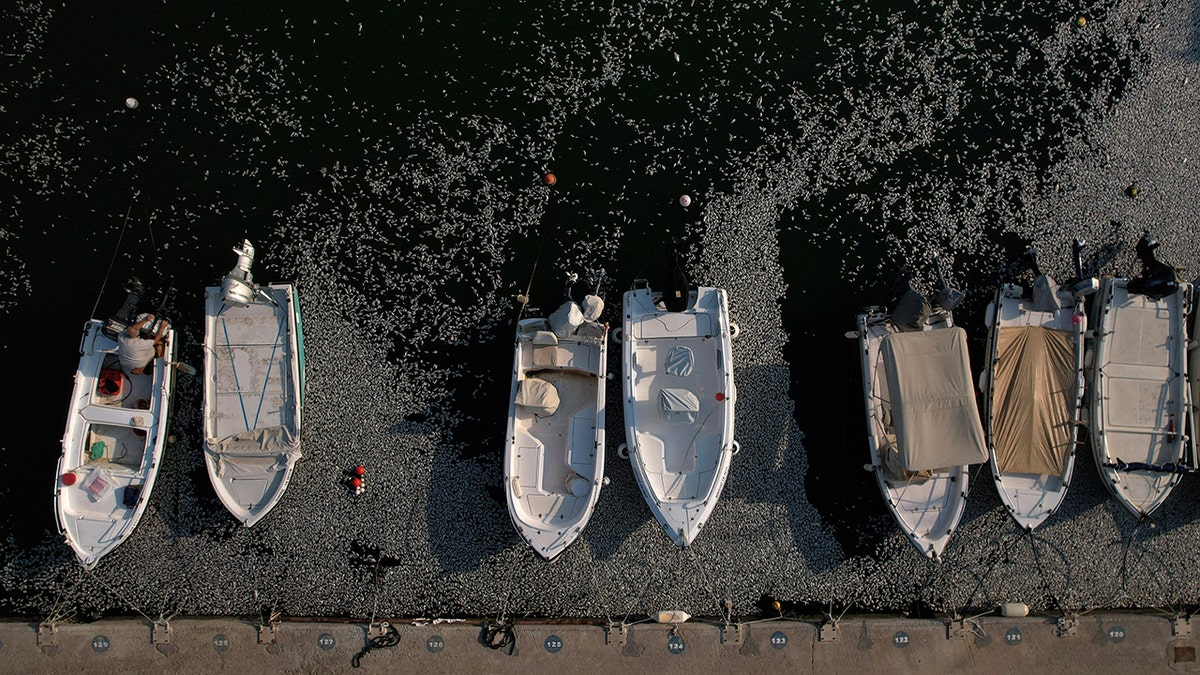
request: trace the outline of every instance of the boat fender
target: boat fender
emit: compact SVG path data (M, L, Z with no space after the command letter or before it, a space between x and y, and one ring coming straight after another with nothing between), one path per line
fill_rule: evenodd
M523 497L523 490L520 485L518 476L513 476L511 479L511 491L514 497L519 498Z
M618 327L614 329L610 332L610 336L614 343L619 344L623 342L624 335L623 328Z
M617 453L620 458L625 459L629 459L629 450L627 444L623 443L619 445Z
M729 325L731 339L737 338L740 334L740 326L736 323L731 322Z
M740 444L738 441L734 440L731 445L731 455L737 455L740 451Z
M1002 603L999 608L1001 616L1006 617L1024 617L1029 615L1029 607L1024 603L1016 602Z
M686 622L692 617L688 613L682 610L664 610L656 613L655 618L656 622L662 624L681 624Z

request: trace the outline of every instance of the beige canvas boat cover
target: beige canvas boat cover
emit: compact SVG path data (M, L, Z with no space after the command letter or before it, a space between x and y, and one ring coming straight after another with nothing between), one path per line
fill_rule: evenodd
M1066 465L1071 443L1071 420L1076 382L1074 350L1071 332L1034 326L1000 328L997 344L997 358L994 374L992 433L998 470L1002 473L1061 475Z
M888 334L883 340L881 352L890 392L893 422L896 432L899 464L904 470L912 472L978 463L987 460L985 442L974 393L968 357L965 330L954 328Z
M515 401L517 405L521 406L534 415L540 417L545 417L555 414L560 404L560 397L556 387L548 381L533 377L528 377L519 383L517 395Z

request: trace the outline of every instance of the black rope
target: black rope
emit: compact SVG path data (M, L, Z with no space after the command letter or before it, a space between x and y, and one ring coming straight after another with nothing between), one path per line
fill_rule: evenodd
M509 657L514 653L516 642L516 637L513 622L509 620L492 622L488 621L484 623L480 640L487 647L494 650L503 650Z
M352 657L351 665L355 668L360 668L360 659L374 649L389 648L394 647L400 643L401 637L396 628L389 624L385 624L386 630L384 634L369 639L366 645L362 650Z
M118 256L125 231L128 224L133 202L131 200L124 218L115 249L104 278L90 317L95 318L96 312L103 297L105 289L115 261Z

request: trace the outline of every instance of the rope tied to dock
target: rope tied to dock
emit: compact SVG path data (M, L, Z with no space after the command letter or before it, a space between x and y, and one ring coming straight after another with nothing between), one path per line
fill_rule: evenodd
M481 637L481 642L490 649L497 650L504 650L507 655L512 656L515 650L516 640L515 628L511 619L505 619L497 622L485 621Z
M394 647L400 643L401 637L396 628L392 624L384 623L385 632L381 635L368 639L367 643L362 650L353 656L351 662L352 667L359 669L361 658L373 650L378 649Z

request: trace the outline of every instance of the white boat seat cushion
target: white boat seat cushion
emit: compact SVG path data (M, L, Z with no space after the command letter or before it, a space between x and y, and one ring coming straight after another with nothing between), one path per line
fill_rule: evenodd
M546 417L554 414L559 407L560 399L557 389L549 382L538 378L530 377L520 382L515 400L516 404L538 417Z
M695 362L695 357L693 351L687 347L680 345L674 347L667 353L664 364L666 372L671 375L682 377L686 377L690 376L693 370Z
M690 391L680 388L663 388L660 393L660 404L665 417L670 422L693 424L696 420L700 407L699 399Z

